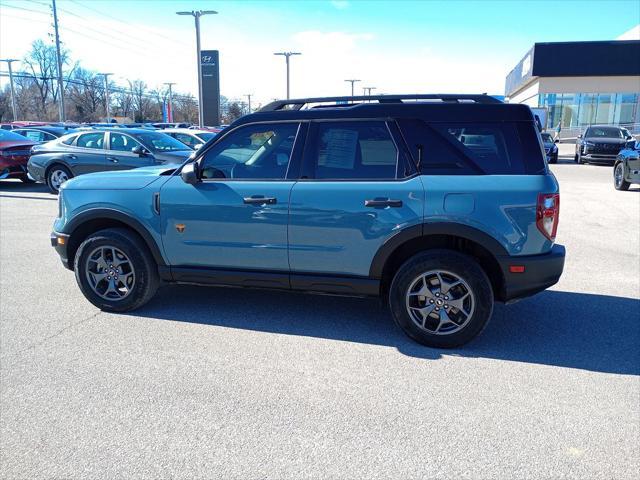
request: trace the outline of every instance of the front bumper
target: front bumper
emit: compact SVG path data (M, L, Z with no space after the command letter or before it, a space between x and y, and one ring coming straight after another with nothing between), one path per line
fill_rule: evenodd
M601 162L614 163L617 157L617 154L608 154L592 153L582 154L582 159L588 161L597 162Z
M41 166L37 165L30 161L27 166L28 172L35 181L41 182L45 182L45 168Z
M498 258L505 280L502 292L500 292L499 299L508 303L536 294L557 283L563 271L565 256L565 248L561 245L554 245L549 253L529 256L511 256ZM524 270L515 274L511 269Z
M53 231L50 235L50 239L51 245L56 251L60 257L63 264L67 269L73 270L73 266L69 262L67 252L67 248L69 239L69 235L64 234Z

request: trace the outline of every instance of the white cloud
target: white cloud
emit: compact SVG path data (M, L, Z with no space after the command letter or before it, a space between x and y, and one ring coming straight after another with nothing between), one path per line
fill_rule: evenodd
M640 40L640 24L638 24L623 34L616 38L616 40Z

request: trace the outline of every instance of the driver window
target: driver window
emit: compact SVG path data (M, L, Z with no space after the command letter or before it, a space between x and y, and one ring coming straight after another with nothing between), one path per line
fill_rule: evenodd
M127 152L131 152L131 150L140 144L131 138L131 137L117 133L110 132L110 150Z
M285 179L298 127L298 123L286 123L284 124L269 124L245 126L230 134L206 153L201 168L203 179Z

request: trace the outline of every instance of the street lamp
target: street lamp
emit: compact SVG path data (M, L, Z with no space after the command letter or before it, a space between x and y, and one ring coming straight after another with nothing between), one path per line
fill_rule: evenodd
M172 86L175 85L175 82L165 82L164 84L168 86L168 103L167 120L169 123L173 122L173 115L172 94Z
M200 17L209 14L217 14L217 11L209 10L195 10L191 11L185 11L175 12L179 15L189 15L193 16L195 21L196 37L197 61L198 90L199 106L199 126L203 126L204 121L203 118L203 99L202 82L201 58L200 35Z
M275 52L274 55L284 56L286 60L286 99L290 99L290 60L289 60L292 55L302 55L298 52Z
M355 82L359 82L362 80L354 79L346 79L345 82L350 82L351 84L351 95L353 98L354 94L354 84Z
M251 112L251 98L253 94L245 94L248 100L248 114L252 113Z
M9 75L10 81L11 101L12 107L13 121L17 121L17 110L15 93L13 77L12 66L12 62L20 61L16 59L0 59L0 61L7 62L8 66Z
M363 94L366 95L371 96L371 91L376 89L376 87L363 87Z
M111 73L97 73L97 75L101 75L104 76L105 99L106 122L109 123L111 122L110 113L109 90L108 89L108 76L113 74Z

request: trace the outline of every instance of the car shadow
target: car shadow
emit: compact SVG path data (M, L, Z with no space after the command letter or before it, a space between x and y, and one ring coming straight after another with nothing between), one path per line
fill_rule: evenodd
M40 200L57 200L57 195L51 195L47 186L41 183L25 183L18 180L9 180L5 179L0 181L0 197L11 198L18 198ZM23 195L26 193L46 193L46 196L37 196Z
M299 294L286 292L188 286L164 286L153 301L130 315L166 320L289 335L295 335L393 347L404 355L435 361L443 356L480 357L628 375L640 375L640 299L558 291L547 291L512 305L497 304L491 321L482 335L464 347L450 350L431 349L413 342L395 326L387 310L379 300Z

